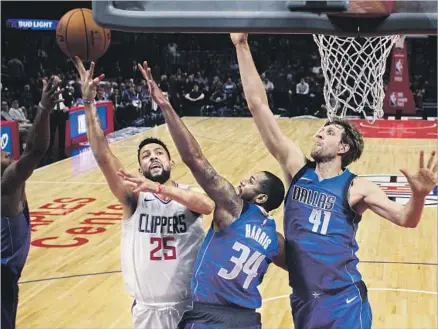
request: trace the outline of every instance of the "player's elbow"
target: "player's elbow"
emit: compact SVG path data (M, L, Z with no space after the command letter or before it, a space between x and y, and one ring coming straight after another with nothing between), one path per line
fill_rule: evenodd
M209 215L214 211L215 207L215 203L209 198L206 198L209 200L206 200L204 208L206 210L202 213L205 215Z
M200 213L203 215L210 215L213 211L215 206L214 202L210 200L206 200L202 206L200 208Z
M400 208L394 216L395 217L393 221L399 225L400 226L406 228L416 228L418 225L421 218L421 215L414 214L407 212L406 212L404 207L400 207Z
M255 96L248 95L250 96L246 96L248 107L251 113L256 113L261 110L263 106L268 106L268 103L266 97L261 97L258 95L253 95Z
M400 214L401 215L396 215L395 217L391 219L391 221L401 227L406 228L415 228L418 226L419 220L418 220L415 218L406 218Z
M35 158L42 158L45 154L49 146L49 143L40 143L42 144L36 143L31 139L27 141L27 144L25 149L23 153L26 153L30 155Z
M93 155L95 160L99 166L99 167L103 167L109 164L110 162L110 156L107 154L99 152L93 152Z
M42 159L44 156L48 148L48 144L47 147L38 147L29 149L25 152L27 153L33 158L38 159Z
M405 222L400 225L405 228L415 228L417 227L419 222L417 221L409 221L409 220Z

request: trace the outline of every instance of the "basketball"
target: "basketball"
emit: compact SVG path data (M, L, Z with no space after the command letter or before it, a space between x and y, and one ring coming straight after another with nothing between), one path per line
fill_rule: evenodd
M69 57L79 56L82 61L95 61L105 54L111 42L111 30L100 27L94 20L92 14L92 10L84 8L72 9L63 16L58 23L56 31L56 40L61 50Z

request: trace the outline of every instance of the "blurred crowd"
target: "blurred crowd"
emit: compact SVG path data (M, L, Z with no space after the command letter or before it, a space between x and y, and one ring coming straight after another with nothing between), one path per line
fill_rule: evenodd
M151 100L146 84L137 68L137 64L147 60L152 69L153 76L180 115L229 116L249 116L242 90L234 49L228 35L143 34L126 33L114 31L112 35L112 42L108 52L96 63L96 74L105 73L106 77L98 91L97 100L111 100L114 105L116 130L128 126L148 126L163 122L160 112ZM81 104L80 87L77 74L71 61L57 47L54 31L9 30L2 30L2 74L1 78L2 120L15 120L19 122L20 131L24 134L33 121L41 92L41 78L56 74L62 78L64 91L63 96L64 101L59 108L59 121L63 120L70 107ZM266 90L272 111L281 116L311 115L324 117L323 76L317 47L310 35L289 35L266 36L250 36L251 49ZM415 96L416 106L420 109L425 101L436 102L436 61L436 36L423 39L408 39L409 69L411 77L411 88ZM389 75L390 65L387 65L386 81Z

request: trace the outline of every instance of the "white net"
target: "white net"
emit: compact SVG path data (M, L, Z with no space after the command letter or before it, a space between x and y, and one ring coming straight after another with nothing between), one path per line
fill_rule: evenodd
M314 40L318 46L321 58L321 66L325 80L324 89L324 97L327 109L327 115L330 120L336 117L345 117L349 111L361 113L368 119L367 112L373 111L371 122L383 117L383 104L385 95L383 81L383 77L386 67L386 61L395 42L402 37L397 35L359 38L324 35L314 35Z

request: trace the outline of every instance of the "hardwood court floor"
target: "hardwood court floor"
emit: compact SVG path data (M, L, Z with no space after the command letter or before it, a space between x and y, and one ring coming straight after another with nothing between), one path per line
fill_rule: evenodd
M27 192L33 216L33 244L21 281L17 328L53 329L58 328L81 329L132 328L130 310L132 299L125 291L120 272L120 208L107 187L103 176L93 160L91 153L87 153L37 170L27 184ZM403 229L367 212L358 231L360 269L368 286L373 312L374 328L437 328L437 207L426 207L421 223L416 229ZM200 143L205 154L216 169L235 185L240 179L260 170L269 170L281 176L280 168L264 147L251 118L184 118L186 122ZM417 169L419 149L429 152L436 148L436 140L420 139L366 139L365 150L361 160L351 166L351 170L361 174L400 174L397 168ZM265 302L261 310L264 328L293 328L288 298L289 290L286 272L272 266L260 288ZM192 184L196 183L189 171L181 161L164 125L141 134L112 144L111 149L131 173L137 170L137 145L146 136L160 137L167 143L176 163L173 174L176 181ZM302 147L305 153L309 154L313 134L322 124L323 120L303 120L279 119L282 130ZM283 219L282 208L273 213L281 232ZM204 218L204 227L209 225L211 218Z

